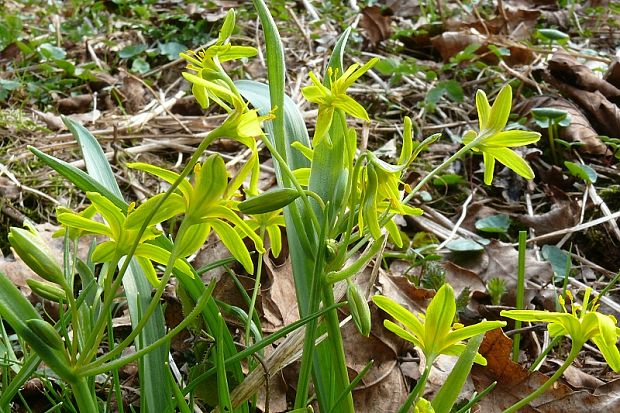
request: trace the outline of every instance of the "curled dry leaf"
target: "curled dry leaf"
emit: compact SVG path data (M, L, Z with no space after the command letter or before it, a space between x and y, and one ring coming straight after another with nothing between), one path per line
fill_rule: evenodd
M89 94L81 94L83 95L72 96L65 98L57 100L58 111L63 114L84 113L90 110L93 99L93 95Z
M564 96L573 100L587 115L598 134L613 137L620 137L620 109L614 102L620 101L620 90L610 83L596 77L588 67L578 62L564 53L558 53L550 60L548 70L544 72L543 76L545 80L560 91ZM604 144L587 146L589 153L601 154L607 152Z
M377 6L369 6L371 7L366 7L361 11L362 17L359 26L363 29L362 33L365 38L367 38L370 44L373 48L378 46L378 44L385 40L389 39L392 32L390 25L391 23L391 17L382 14L381 7Z

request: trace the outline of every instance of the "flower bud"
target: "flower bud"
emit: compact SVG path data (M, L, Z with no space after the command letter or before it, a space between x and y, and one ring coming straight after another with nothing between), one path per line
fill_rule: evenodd
M36 279L27 279L26 282L30 289L36 294L43 298L56 302L67 301L66 292L56 284L50 283L45 281L41 281Z
M348 299L350 313L357 329L363 336L368 337L371 329L371 316L368 302L359 289L359 286L349 281L347 291L347 301Z
M63 351L64 349L64 345L62 339L56 330L52 325L45 321L40 319L31 319L26 321L26 324L30 330L40 338L46 344L53 349Z
M299 192L295 189L287 188L280 188L265 192L259 195L238 203L238 207L240 211L246 214L260 214L275 211L288 205L300 196Z
M64 275L60 266L53 256L53 254L46 245L44 241L39 234L28 230L12 227L8 236L9 241L15 252L31 270L44 279L51 282L61 285L65 283Z

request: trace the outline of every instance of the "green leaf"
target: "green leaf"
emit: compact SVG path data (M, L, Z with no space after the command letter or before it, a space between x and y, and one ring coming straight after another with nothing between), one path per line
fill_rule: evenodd
M537 34L540 38L552 41L556 41L560 43L568 41L569 37L568 34L555 29L538 29Z
M138 55L145 51L147 49L147 45L143 44L133 44L135 45L131 45L127 46L120 50L118 54L120 58L125 59L127 59Z
M554 245L544 245L541 250L542 258L550 263L554 272L556 281L560 281L564 279L566 275L567 265L567 261L569 257L568 253Z
M574 176L581 179L587 183L591 184L597 182L597 173L589 166L584 164L580 164L568 161L565 161L564 164L571 173Z
M510 225L510 219L508 215L502 214L498 214L483 218L475 222L475 227L479 230L484 232L495 233L506 233Z
M48 43L44 43L39 46L39 51L45 58L55 60L61 60L65 59L66 55L65 50L59 47L54 46Z
M433 185L438 186L447 186L463 184L467 183L463 176L456 174L443 174L436 176L433 180Z
M180 43L172 41L172 42L163 43L159 43L158 48L161 54L167 57L171 61L175 60L179 58L179 54L186 51L187 47Z
M472 240L466 239L459 239L448 242L445 247L452 251L457 252L466 252L483 251L484 247L478 243Z
M477 354L478 349L484 337L483 333L469 340L468 344L456 363L451 372L433 399L432 404L435 413L449 413L457 399L470 372Z
M464 99L464 92L459 82L455 80L451 79L442 82L444 88L448 97L455 102L462 102Z
M132 71L138 73L143 74L149 71L150 70L150 66L148 62L143 58L140 57L133 60L131 68Z

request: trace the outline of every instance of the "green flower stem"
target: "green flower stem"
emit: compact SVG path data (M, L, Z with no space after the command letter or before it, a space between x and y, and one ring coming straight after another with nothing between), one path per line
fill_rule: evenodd
M557 165L558 163L557 155L555 145L555 141L557 134L558 127L557 126L556 122L553 120L549 119L549 123L548 134L549 144L552 155L552 158L554 162L554 165Z
M331 285L339 281L347 279L361 271L368 263L379 251L383 243L384 237L382 237L373 242L370 248L357 259L354 263L347 267L337 271L333 271L325 275L325 282Z
M336 257L333 262L338 266L342 266L346 261L347 248L351 241L351 236L356 220L356 209L359 208L357 196L358 196L357 188L356 188L358 179L363 163L367 156L365 151L357 160L354 167L352 175L348 184L347 192L345 194L344 199L350 199L349 208L349 217L344 235L343 235L341 244L342 246L338 252ZM344 210L343 208L342 214L344 215ZM347 205L343 205L345 209Z
M411 191L409 195L404 199L404 203L406 203L413 198L421 188L425 186L433 177L444 169L450 164L463 156L463 155L476 146L483 140L489 136L481 134L476 138L469 143L461 148L455 153L441 164L424 177Z
M483 139L487 138L487 135L482 134L461 148L455 153L432 171L421 180L418 183L403 200L403 203L408 203L433 177L444 169L450 164L461 157L474 147L478 145ZM369 236L361 236L355 232L352 236L353 239L362 239L358 243L359 249L369 238ZM384 216L384 218L379 222L383 225L395 216L395 214L391 213Z
M424 371L422 375L418 380L415 386L404 403L399 410L398 413L408 413L415 404L419 396L423 391L426 385L434 360L427 360L427 364Z
M142 330L147 323L150 317L155 311L167 284L172 275L175 261L178 257L176 251L176 243L173 248L159 285L145 312L141 316L139 321L130 334L117 346L112 350L92 363L91 366L98 366L122 353L123 349L129 345L137 336ZM176 239L181 240L190 226L187 220L183 220L177 233Z
M260 281L262 273L263 259L264 253L258 253L257 266L255 277L254 287L250 303L248 309L248 316L246 325L245 336L245 345L246 347L250 345L251 327L254 312L259 289L260 289ZM260 230L260 236L263 241L265 240L265 228L263 225Z
M530 372L536 371L538 368L546 358L548 354L560 341L563 337L564 336L557 336L553 338L553 339L548 345L539 355L532 364L529 369Z
M309 321L305 331L304 342L302 353L300 372L299 372L294 405L295 409L301 409L307 407L308 393L312 370L314 356L316 332L318 322L316 318ZM319 235L319 243L317 253L317 258L313 266L308 305L309 305L308 314L314 314L319 308L319 293L321 277L325 264L325 258L328 220L326 216L324 224ZM328 209L324 209L328 215Z
M311 206L308 198L308 194L301 186L290 169L285 159L281 155L268 138L264 138L262 141L276 160L280 167L283 174L287 176L295 188L301 195L302 202L303 202L306 209L306 213L309 215L313 225L316 229L320 228L316 214Z
M119 274L113 282L114 274L121 258L115 256L108 264L108 269L104 281L104 291L105 295L103 305L99 316L86 343L83 353L79 356L77 364L80 365L86 363L94 357L102 340L107 319L106 314L110 309L119 287L121 283L122 278ZM122 266L126 269L126 265Z
M89 386L87 378L83 376L79 378L75 383L71 385L76 402L78 407L78 411L83 412L98 412L99 409L95 400L94 395Z
M312 320L334 309L336 309L344 305L343 302L330 307L324 308L319 311L301 319L282 328L276 332L264 338L259 342L236 353L225 360L224 364L228 366L230 364L244 359L251 356L267 346L273 343L292 332L300 328ZM205 380L216 373L216 367L211 367L210 369L196 377L182 389L183 394L187 394L192 391Z
M213 281L207 288L205 292L197 302L196 305L180 324L171 330L165 335L147 346L128 356L120 358L106 364L101 365L101 358L85 366L76 372L83 377L88 377L107 372L114 369L117 369L139 358L152 351L156 348L170 341L176 335L188 326L194 319L204 308L208 302L216 285ZM115 348L124 348L119 345Z
M349 387L349 379L343 342L340 330L340 325L337 311L334 309L326 314L325 318L327 329L331 342L331 353L335 358L333 367L335 370L336 389L344 389ZM334 411L345 413L348 412L354 413L353 399L350 391L337 405L333 406ZM332 284L322 283L322 296L324 306L328 307L335 304L333 293L333 289Z
M577 343L573 342L570 353L566 360L558 370L541 386L525 398L524 398L501 413L512 413L517 412L521 408L527 405L544 393L561 377L564 372L573 362L581 350L582 346Z
M519 238L518 263L517 284L516 307L517 310L521 310L525 308L524 303L525 275L525 267L527 232L525 231L519 231ZM518 332L513 338L512 360L516 363L518 360L521 336ZM522 325L521 321L515 320L515 330L520 329Z

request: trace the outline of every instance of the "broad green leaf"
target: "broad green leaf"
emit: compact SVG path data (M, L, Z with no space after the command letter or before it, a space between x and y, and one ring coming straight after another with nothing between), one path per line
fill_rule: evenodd
M584 164L580 164L568 161L565 161L564 164L571 173L573 175L581 179L587 183L591 184L597 182L597 173L589 166Z
M65 59L66 55L66 51L62 48L52 45L48 43L44 43L39 46L39 52L46 58L52 60L61 60Z
M171 61L175 60L179 58L179 54L187 50L186 46L180 43L172 41L173 42L161 43L158 44L158 48L161 54L165 56Z
M484 232L493 233L506 233L510 225L510 219L508 215L502 214L497 214L499 215L494 215L483 218L476 221L475 224L476 229Z
M466 239L459 239L448 242L445 247L452 251L457 252L466 252L483 251L484 247L478 243L472 240Z
M537 29L537 33L541 38L546 39L552 41L557 41L561 43L567 41L569 38L568 34L555 29Z
M437 176L432 180L433 185L438 186L448 186L453 185L466 184L467 182L462 175L454 174L442 174Z
M560 281L564 279L566 275L567 267L567 260L569 260L569 256L567 252L558 247L554 245L544 245L541 250L541 254L543 259L551 264L555 277L556 281ZM568 269L570 272L570 265Z
M138 57L133 60L131 67L131 71L141 74L143 74L149 71L151 67L149 63L143 58L142 57Z
M147 45L145 44L135 44L133 45L129 45L120 50L118 54L120 58L125 59L127 59L138 55L147 50Z

